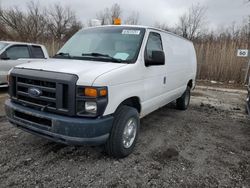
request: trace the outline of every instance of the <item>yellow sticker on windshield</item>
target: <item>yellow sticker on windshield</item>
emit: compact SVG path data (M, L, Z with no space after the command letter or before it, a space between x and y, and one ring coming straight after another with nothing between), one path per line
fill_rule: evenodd
M123 29L122 34L129 35L139 35L140 34L140 30L124 30Z

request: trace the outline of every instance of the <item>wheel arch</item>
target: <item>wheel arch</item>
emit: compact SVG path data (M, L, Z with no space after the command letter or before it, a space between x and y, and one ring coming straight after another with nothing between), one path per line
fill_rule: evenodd
M190 79L187 84L187 86L189 86L192 90L194 87L194 83L193 79Z
M132 96L134 97L130 97L126 99L119 104L117 108L117 110L120 106L125 105L132 107L134 107L138 112L139 114L141 111L141 105L140 98L137 96Z

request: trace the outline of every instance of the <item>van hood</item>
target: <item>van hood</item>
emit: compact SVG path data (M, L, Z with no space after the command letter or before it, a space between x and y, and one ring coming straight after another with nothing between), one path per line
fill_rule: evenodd
M101 75L102 75L111 71L127 65L128 64L114 63L109 62L89 61L83 60L61 59L49 59L47 60L39 61L23 64L16 66L16 68L21 68L37 70L45 71L49 71L56 72L73 74L78 76L79 78L77 82L77 85L93 85L95 79Z

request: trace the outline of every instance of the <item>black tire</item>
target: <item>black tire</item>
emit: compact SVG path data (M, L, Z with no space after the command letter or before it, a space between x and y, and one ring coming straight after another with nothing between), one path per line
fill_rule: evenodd
M119 107L115 114L112 130L109 138L106 144L105 145L105 150L108 155L113 157L116 158L123 158L127 156L133 152L138 136L139 129L140 125L139 114L137 110L135 108L127 106L123 106ZM123 135L124 129L128 122L131 118L136 122L136 131L135 138L132 145L128 148L125 148L124 144L123 143Z
M176 105L177 109L182 110L186 110L188 107L190 102L191 90L191 89L188 85L186 89L186 90L181 97L176 100Z

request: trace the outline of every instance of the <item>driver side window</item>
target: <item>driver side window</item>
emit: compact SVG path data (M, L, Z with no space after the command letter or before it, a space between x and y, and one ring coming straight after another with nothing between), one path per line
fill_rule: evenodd
M28 46L24 45L15 45L17 46L13 46L9 48L6 50L6 54L9 59L14 60L21 58L30 58L30 56Z
M155 51L163 51L162 43L160 34L153 32L152 31L149 35L146 47L146 52L145 56L146 55L145 59L152 59L152 52Z

